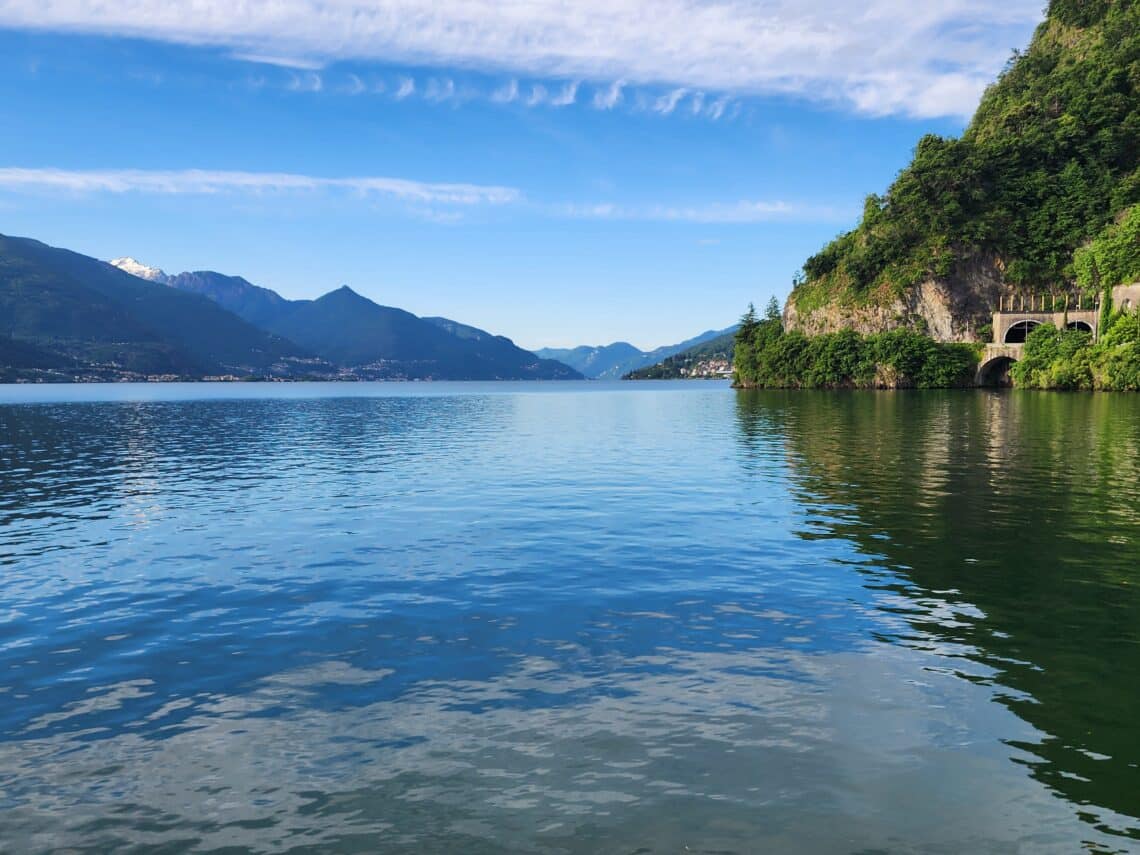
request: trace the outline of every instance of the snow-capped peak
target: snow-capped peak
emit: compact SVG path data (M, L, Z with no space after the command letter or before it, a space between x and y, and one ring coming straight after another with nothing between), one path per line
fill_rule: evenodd
M168 284L169 278L161 269L145 265L131 257L123 257L110 260L110 264L128 273L137 277L162 284Z

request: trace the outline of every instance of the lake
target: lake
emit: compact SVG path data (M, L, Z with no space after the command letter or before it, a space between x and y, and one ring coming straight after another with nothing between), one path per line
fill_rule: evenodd
M738 393L717 382L624 384L229 384L0 387L0 851L309 852L1140 852L1140 396L988 392Z

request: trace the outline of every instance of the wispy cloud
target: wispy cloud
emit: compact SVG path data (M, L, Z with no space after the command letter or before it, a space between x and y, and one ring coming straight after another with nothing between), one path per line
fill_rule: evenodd
M234 58L248 62L298 70L318 71L324 67L325 63L318 60L281 56L276 56L268 54L246 53L233 53Z
M777 200L767 201L741 200L729 203L714 202L696 205L625 205L610 203L574 204L555 207L556 214L572 218L629 221L667 222L701 224L743 224L782 221L832 222L849 220L854 213L831 207L797 204Z
M869 0L855 7L846 0L768 0L762 3L718 0L506 0L276 0L272 3L235 3L231 0L172 3L167 0L1 0L0 27L141 37L184 44L221 46L248 60L314 70L311 66L338 61L375 61L509 74L540 80L584 80L601 87L620 79L632 86L663 86L730 95L778 94L841 103L862 114L963 115L971 112L982 89L1006 61L1011 44L1022 44L1041 15L1042 0L930 0Z
M355 96L368 91L368 89L361 78L355 74L348 74L348 81L343 90L346 94Z
M529 108L546 107L560 108L575 104L581 84L577 80L551 85L536 82L524 84L514 78L492 88L455 80L450 77L429 77L418 82L412 75L399 75L390 86L381 79L369 84L357 73L329 71L322 75L312 72L304 74L291 73L283 84L288 91L315 93L323 91L352 96L366 94L387 95L400 102L417 96L433 104L457 103L482 100L501 105L518 104ZM597 92L593 104L599 109L611 109L622 100L622 84L618 83ZM267 85L266 77L260 75L245 82L254 89Z
M399 81L395 94L396 100L402 100L414 94L416 87L414 79L409 77L402 77Z
M288 193L342 192L360 197L385 197L407 203L413 216L435 222L455 222L462 216L454 209L478 206L519 206L530 213L555 218L715 224L742 224L775 221L847 222L858 212L825 206L803 204L779 200L744 200L690 204L559 203L529 201L521 189L505 186L464 183L429 182L385 176L326 177L291 173L188 169L176 170L105 169L100 170L0 167L0 191L25 191L85 194L221 195L226 194L262 195Z
M325 190L347 191L361 195L379 195L417 203L454 205L503 204L518 202L523 198L519 190L508 187L458 183L435 183L381 176L325 177L286 173L203 170L84 170L0 168L0 190L53 190L77 193L140 193L174 195L209 195L227 193L313 192Z
M559 93L551 99L550 104L555 107L562 107L571 105L576 102L578 89L580 84L576 81L565 84Z
M604 89L600 89L594 94L593 103L596 108L604 110L608 110L612 109L620 103L622 99L622 90L624 86L624 81L618 81L611 83L609 87Z
M320 92L323 88L323 78L318 72L311 72L304 74L293 74L287 86L288 90L299 92Z
M657 98L653 108L657 112L666 115L671 114L676 108L680 100L687 94L687 90L683 88L678 88Z
M517 80L512 80L494 91L491 96L492 102L505 104L512 103L518 99L519 95L519 84Z
M549 96L546 87L540 84L534 84L531 89L531 92L526 101L527 106L536 106L544 104L548 102Z
M450 79L436 79L434 78L429 80L425 88L424 97L429 101L437 103L454 100L457 94L457 90L454 80Z

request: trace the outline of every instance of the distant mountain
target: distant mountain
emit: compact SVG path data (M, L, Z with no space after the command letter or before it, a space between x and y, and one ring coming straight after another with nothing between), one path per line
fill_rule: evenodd
M736 334L734 329L723 334L678 352L653 365L630 372L622 378L628 380L726 377L731 376Z
M0 235L0 338L9 340L1 351L12 360L0 362L8 370L44 371L65 370L67 376L101 378L157 374L185 376L291 374L291 362L311 359L311 354L289 341L259 329L212 302L127 273L105 262L28 239Z
M509 339L442 318L422 319L401 309L379 305L344 286L315 300L289 301L271 290L255 285L242 278L209 271L197 271L170 276L131 260L138 269L158 272L172 289L191 292L209 299L248 322L287 339L362 378L386 378L478 380L519 379L582 379L579 373L557 361L543 360L513 344Z
M346 285L315 300L293 302L285 314L270 323L270 328L305 344L332 361L347 366L390 364L395 372L409 376L440 379L495 379L495 374L478 360L465 358L476 356L462 340L406 311L379 305L355 292Z
M511 339L442 317L426 317L421 320L443 329L451 335L465 341L482 359L504 371L514 370L514 366L522 366L526 373L537 379L583 379L584 375L561 361L543 358L519 348Z
M161 269L147 266L130 257L122 257L110 260L110 264L134 276L162 284L167 284L169 278Z
M680 343L660 347L650 351L642 351L627 342L619 342L604 346L581 346L570 349L546 348L535 351L536 355L542 358L559 360L592 379L618 379L635 370L654 365L675 354L715 338L736 331L734 326L723 330L710 330Z
M211 271L195 271L165 277L165 283L180 290L202 295L216 302L224 308L253 324L265 328L287 315L292 304L272 290L254 285L241 277L225 275Z

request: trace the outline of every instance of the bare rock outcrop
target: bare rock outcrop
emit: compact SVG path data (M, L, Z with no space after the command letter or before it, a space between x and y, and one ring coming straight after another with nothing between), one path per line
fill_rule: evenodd
M931 279L920 283L886 305L829 303L809 311L801 311L797 305L795 291L789 298L784 311L784 325L787 330L797 330L807 335L816 335L851 328L865 335L897 328L911 328L925 333L940 341L977 341L977 328L989 323L1001 297L1013 295L1015 289L1004 282L1003 263L998 257L976 254L960 261L951 275L944 279Z

